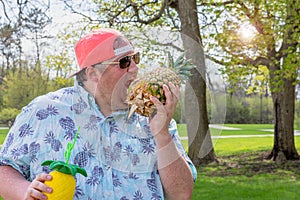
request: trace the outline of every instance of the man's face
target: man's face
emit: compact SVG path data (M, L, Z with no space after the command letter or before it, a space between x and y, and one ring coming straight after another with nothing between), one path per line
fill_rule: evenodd
M128 68L122 69L120 68L119 64L111 64L107 65L103 71L102 71L100 79L99 79L97 87L99 92L101 92L107 99L107 100L111 102L112 110L126 109L128 106L126 101L127 97L127 92L128 88L131 83L136 77L138 72L138 68L136 63L132 60L131 61L130 65ZM135 52L131 51L133 52L127 52L127 53L112 60L114 62L118 61L125 56L131 55Z

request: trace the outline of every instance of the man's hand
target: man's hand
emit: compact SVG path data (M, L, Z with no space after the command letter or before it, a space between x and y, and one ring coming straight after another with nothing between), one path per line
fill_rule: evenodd
M160 102L157 98L153 96L151 97L151 101L153 102L156 107L156 111L153 116L150 117L150 127L151 131L154 135L154 136L160 133L164 133L169 131L168 130L169 124L175 112L176 106L178 102L180 93L180 89L172 83L169 83L169 86L165 85L163 85L163 89L166 97L166 101L165 105Z
M173 86L175 85L169 82L169 87L165 85L163 87L165 93L166 99L166 103L164 106L157 98L153 97L151 99L156 107L157 111L151 119L150 117L150 128L155 138L157 151L158 161L158 168L160 176L161 181L164 189L165 195L167 199L190 199L192 194L194 184L191 170L188 164L178 150L169 132L169 125L174 114L179 97L180 92L179 87Z
M42 193L42 192L51 193L52 191L52 189L43 183L46 181L48 181L52 179L51 175L47 174L39 174L31 183L27 189L25 195L24 200L47 200L47 196Z

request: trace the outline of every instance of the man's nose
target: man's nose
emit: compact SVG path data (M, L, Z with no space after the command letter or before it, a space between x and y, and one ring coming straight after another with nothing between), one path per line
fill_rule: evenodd
M129 66L127 71L130 72L137 72L138 71L138 67L136 63L132 60L130 66Z

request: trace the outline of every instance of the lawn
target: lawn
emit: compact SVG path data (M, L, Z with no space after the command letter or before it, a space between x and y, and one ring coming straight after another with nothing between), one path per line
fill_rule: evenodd
M192 200L198 200L200 199L211 200L294 200L299 199L300 173L300 161L289 161L284 164L280 164L264 159L272 148L273 144L273 137L252 137L250 138L223 138L213 139L214 148L217 155L218 161L198 168L198 177L195 184ZM221 135L243 135L272 134L272 132L261 131L261 129L272 129L272 125L225 125L228 127L238 128L242 130L222 130ZM185 125L178 125L180 136L186 136L186 129ZM296 136L295 141L298 152L300 152L300 136ZM7 131L0 130L0 145ZM186 150L188 147L187 140L182 140ZM216 131L221 131L216 129Z
M215 151L220 161L219 163L213 163L209 165L198 168L198 178L195 184L193 196L193 200L203 199L208 200L289 200L299 199L300 174L299 161L291 161L281 165L265 159L269 153L273 146L273 137L263 137L255 138L225 138L213 140ZM300 153L300 137L296 135L295 140L296 148ZM250 127L248 124L244 130L265 129L257 126ZM231 127L242 128L242 126L230 126Z
M225 127L222 129L218 128L214 128L213 124L212 126L211 124L210 131L212 136L218 136L237 135L258 135L273 134L274 125L272 124L226 124L222 125L221 123L220 127ZM180 136L187 136L186 125L184 124L178 124L178 129ZM295 126L295 131L300 131L300 128L296 127ZM232 128L236 129L234 130L226 130Z
M299 173L300 171L296 165L293 166L288 169L284 166L278 166L272 162L267 165L261 166L263 164L258 164L253 167L252 162L248 160L247 164L241 165L237 164L237 166L233 167L226 164L221 165L213 165L201 168L198 171L198 179L196 182L192 199L197 200L203 199L208 200L294 200L299 199L298 193L299 195L300 178Z
M2 144L7 134L8 130L9 129L0 129L0 146Z

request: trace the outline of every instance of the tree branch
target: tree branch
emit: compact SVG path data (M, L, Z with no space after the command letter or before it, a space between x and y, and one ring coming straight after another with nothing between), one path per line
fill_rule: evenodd
M81 15L83 17L89 20L90 21L94 21L92 18L82 13L75 10L72 6L68 4L67 0L62 1L64 2L64 3L71 11L72 12L75 14Z
M299 44L299 40L295 39L295 37L293 37L293 34L299 35L300 33L299 25L300 21L299 19L299 15L296 8L294 8L294 4L296 4L296 2L290 4L290 7L287 7L287 15L285 21L285 30L287 30L288 31L284 32L282 45L281 46L278 52L278 57L285 57L289 54L293 53L297 51L297 47ZM290 51L287 50L289 49Z
M244 55L243 54L244 59L240 59L235 62L235 64L242 65L249 65L256 66L263 65L269 68L270 66L271 68L270 62L271 64L271 60L264 57L258 57L255 59L253 59ZM210 55L205 55L206 58L218 64L226 66L227 65L231 63L232 62L228 62L219 60L214 57Z
M178 25L177 26L175 21L174 18L171 16L170 11L168 6L167 9L166 7L168 17L170 18L174 27L175 28L179 31L180 31L180 27Z
M210 60L218 64L223 65L225 65L223 66L230 64L228 62L222 61L221 61L210 55L205 55L205 58Z
M144 24L149 24L155 21L160 19L163 14L165 10L168 5L169 1L167 0L163 0L162 5L158 13L151 18L147 20L145 20L141 19L140 15L139 14L139 6L131 0L129 1L135 13L135 15L137 18L137 22Z
M252 15L249 9L243 2L240 1L236 2L240 5L242 10L249 19L251 24L255 27L258 32L258 33L263 34L264 34L263 24L259 18L257 17L259 17L258 13L258 9L256 5L255 4L254 8L255 6L254 11Z
M183 51L185 50L171 42L162 43L157 40L153 39L152 39L145 33L143 33L143 36L146 38L140 37L135 36L135 38L143 40L145 40L145 39L151 43L151 44L165 47L171 47L175 49L180 52L185 52Z
M268 69L271 65L269 64L271 64L271 60L268 59L264 57L258 57L255 59L250 58L245 56L245 59L244 60L240 60L239 63L239 64L246 65L251 64L249 65L256 66L263 65L268 67Z
M234 0L229 0L231 1L219 2L202 2L197 5L198 6L216 6L216 7L225 5L230 4L236 3L236 1Z
M7 14L5 3L4 4L3 0L0 0L3 6L3 11L6 18L7 18L10 24L11 20Z

